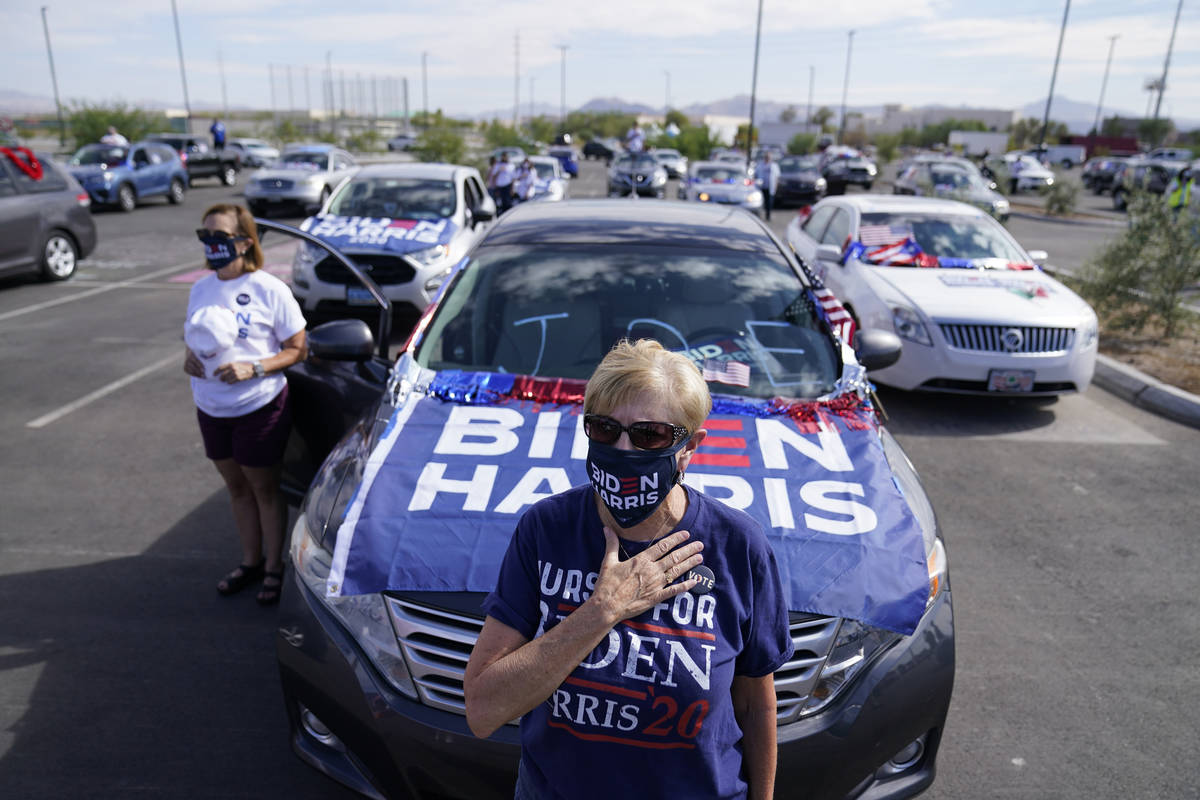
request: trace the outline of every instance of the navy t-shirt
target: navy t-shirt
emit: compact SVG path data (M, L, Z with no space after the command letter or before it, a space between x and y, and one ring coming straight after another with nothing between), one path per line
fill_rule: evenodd
M704 543L704 563L715 575L715 588L706 595L684 593L616 626L547 700L521 718L523 761L539 797L578 800L641 797L742 798L747 788L742 772L742 734L734 715L730 692L734 676L760 677L772 673L791 657L793 650L775 557L758 523L746 514L684 486L690 503L677 528ZM538 502L521 517L503 562L495 591L484 601L487 614L532 639L543 634L585 601L594 588L605 551L605 539L591 486L581 486ZM627 555L637 555L647 544L621 540Z

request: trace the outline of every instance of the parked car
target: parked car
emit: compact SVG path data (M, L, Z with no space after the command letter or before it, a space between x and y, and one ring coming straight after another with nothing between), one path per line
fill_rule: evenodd
M475 168L454 165L417 163L387 163L365 166L342 184L317 215L303 222L302 229L338 248L370 273L392 303L397 331L412 327L450 271L489 227L497 212ZM349 271L317 246L305 243L297 249L293 263L292 290L309 320L359 316L375 302Z
M559 160L563 174L571 178L577 177L579 168L578 163L578 155L574 148L567 146L552 146L547 150L547 154Z
M1054 173L1032 156L1024 153L1009 153L987 159L985 165L998 185L1007 189L1008 194L1012 195L1025 191L1040 191L1053 185L1055 181Z
M1139 190L1162 196L1174 178L1188 163L1145 158L1131 158L1123 164L1114 175L1111 189L1113 208L1119 211L1126 211L1131 193Z
M97 241L96 228L89 209L90 196L71 174L47 154L34 153L36 165L18 150L13 158L19 159L32 175L10 158L0 156L0 276L36 270L45 281L60 281L68 279L76 272L77 264L94 250Z
M419 140L419 136L410 132L403 132L387 140L387 147L389 151L407 151L415 147Z
M115 146L95 143L82 146L71 158L68 169L88 193L93 203L98 206L112 205L126 212L132 212L140 202L152 197L163 196L172 204L180 204L184 200L188 183L188 175L181 159L172 146L163 142L140 141L127 146Z
M244 193L248 208L256 216L266 216L281 210L298 209L303 213L310 213L322 207L340 182L358 170L358 164L350 153L332 145L322 144L289 146L272 166L254 172L247 182Z
M1001 222L1006 222L1010 215L1010 204L1006 198L989 187L987 182L978 173L954 161L922 160L911 165L897 177L893 184L893 194L901 195L934 196L957 200L977 206Z
M592 139L585 143L582 150L583 154L586 159L596 159L610 162L621 149L619 143L614 139Z
M1025 152L1032 156L1045 166L1057 165L1069 169L1076 165L1084 163L1086 159L1086 148L1082 145L1045 145L1040 148L1036 147L1031 148Z
M533 188L533 192L528 200L545 201L560 201L565 199L567 190L567 180L564 176L560 160L550 155L544 156L536 155L527 157L536 173L536 179Z
M666 171L653 156L645 153L624 153L614 160L608 172L608 192L610 196L621 196L634 194L658 198L664 198L668 179Z
M148 134L147 140L162 142L171 146L179 155L187 170L189 184L197 178L214 177L227 186L236 186L241 165L239 153L231 148L218 150L211 147L207 137L170 133Z
M1045 251L1026 252L1003 227L978 208L950 200L879 195L860 195L822 200L805 220L792 220L786 237L801 258L809 261L852 316L865 328L892 330L905 341L901 357L894 365L871 373L872 380L901 389L943 392L1053 396L1085 390L1092 378L1097 353L1098 319L1088 304L1037 266L1047 258Z
M1147 153L1145 157L1152 160L1179 161L1189 161L1193 158L1193 154L1192 150L1186 148L1168 147L1160 147L1152 150Z
M821 162L821 172L827 183L828 195L844 194L848 185L857 185L869 191L872 187L877 174L877 166L854 148L836 146L828 148L823 152Z
M718 161L714 162L703 161L693 163L686 180L678 188L678 198L694 202L738 206L758 214L763 208L763 194L743 164Z
M663 166L667 173L669 178L684 179L688 173L688 159L677 150L668 148L657 148L651 151L651 155Z
M1103 157L1095 157L1087 161L1081 171L1081 181L1084 186L1098 196L1112 189L1114 179L1121 165L1127 159L1120 157L1107 156Z
M226 142L225 149L234 151L238 156L243 167L257 168L270 165L280 157L280 150L262 139L244 138L234 138Z
M520 164L526 157L526 153L523 148L516 146L503 146L494 149L491 154L498 162L502 156L507 155L509 163L515 165Z
M819 157L815 155L785 155L778 162L780 177L774 202L775 206L782 207L788 205L808 205L816 202L826 195L827 181L819 172Z
M464 715L463 672L483 622L482 600L492 586L518 515L533 500L585 482L579 411L583 381L618 337L654 337L723 376L723 363L742 364L745 383L716 383L710 436L688 469L685 484L747 511L760 521L777 555L788 596L795 657L774 673L779 755L774 795L781 800L914 796L932 784L954 677L954 623L945 549L933 510L909 459L875 416L855 353L832 333L820 290L761 221L726 209L692 204L591 200L520 206L503 216L463 264L395 362L375 358L370 334L359 323L332 323L309 332L312 358L288 370L294 423L283 487L290 497L305 495L290 540L291 563L275 627L280 675L295 753L314 768L366 796L510 799L521 747L516 723L482 740L471 735ZM639 736L666 712L653 694L617 698L635 724L620 735ZM885 362L897 354L895 336L859 335L863 361ZM669 673L645 648L646 666L663 681ZM692 680L706 671L702 658L688 677L680 666L674 679ZM585 684L602 693L604 671L597 668ZM679 636L659 619L653 636ZM624 656L605 662L624 670ZM869 562L887 576L876 581Z

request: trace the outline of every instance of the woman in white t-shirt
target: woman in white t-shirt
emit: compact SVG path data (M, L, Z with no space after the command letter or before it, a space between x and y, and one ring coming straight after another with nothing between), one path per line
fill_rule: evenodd
M207 454L226 483L242 551L241 564L218 581L217 588L222 595L233 594L262 578L257 601L265 606L278 601L282 584L286 507L279 490L279 470L291 426L284 369L306 358L305 320L286 283L261 270L264 258L252 216L244 207L223 203L209 208L197 233L205 248L205 257L213 273L194 284L190 293L185 334L187 349L184 370L190 376L200 429Z

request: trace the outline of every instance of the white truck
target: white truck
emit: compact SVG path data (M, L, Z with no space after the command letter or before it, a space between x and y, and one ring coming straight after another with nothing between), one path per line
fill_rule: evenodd
M1045 145L1040 148L1036 146L1025 151L1047 165L1057 165L1069 169L1073 166L1083 164L1086 160L1086 148L1082 145Z
M1003 153L1008 150L1009 133L1003 132L967 131L953 131L949 132L948 144L953 148L960 148L964 157L976 157L988 154L994 155Z

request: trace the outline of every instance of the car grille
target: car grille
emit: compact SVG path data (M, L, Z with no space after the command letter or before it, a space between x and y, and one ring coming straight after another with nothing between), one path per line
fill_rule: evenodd
M377 284L383 285L408 283L414 279L415 269L407 260L399 256L376 253L368 254L345 254L367 272ZM315 266L314 272L317 279L327 283L358 286L359 282L346 267L332 257L326 257Z
M288 179L260 179L259 186L264 190L289 190L293 188L294 182Z
M465 715L463 679L472 648L482 628L483 621L475 616L434 607L405 598L387 596L396 634L421 701L430 707ZM805 704L821 675L822 669L836 638L840 622L839 618L793 613L790 617L790 632L795 651L793 657L776 671L777 725L791 723L803 717Z
M1064 328L940 323L939 327L950 346L958 349L977 352L1031 354L1052 354L1065 353L1071 349L1076 333L1073 328ZM1020 341L1014 348L1011 343L1017 338L1010 334L1014 331L1020 334Z

